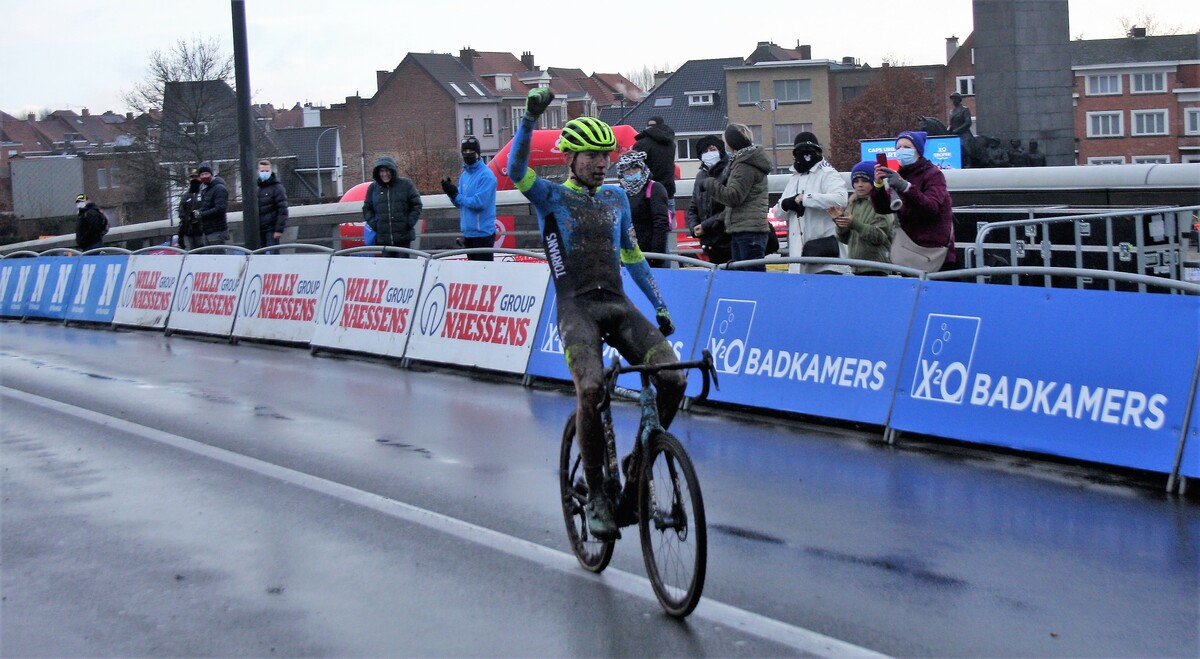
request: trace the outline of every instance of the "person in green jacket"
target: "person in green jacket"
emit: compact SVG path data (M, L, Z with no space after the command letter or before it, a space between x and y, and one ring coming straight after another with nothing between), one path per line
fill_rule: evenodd
M873 183L875 163L871 161L861 161L851 170L851 179L854 192L850 195L847 206L834 216L837 239L848 247L847 258L890 263L890 246L895 234L895 219L893 213L881 214L876 211L870 199ZM852 270L857 275L885 276L890 273L886 270L855 265Z

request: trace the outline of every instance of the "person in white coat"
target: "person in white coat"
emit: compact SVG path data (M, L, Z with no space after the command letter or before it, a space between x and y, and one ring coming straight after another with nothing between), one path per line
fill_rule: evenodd
M803 256L846 257L846 247L837 241L834 219L847 204L848 194L847 186L840 173L823 158L823 153L817 137L812 132L801 132L795 137L793 152L794 159L793 172L774 210L776 217L786 219L788 223L789 256ZM791 273L809 273L850 274L849 266L825 264L803 264L793 263L788 266Z

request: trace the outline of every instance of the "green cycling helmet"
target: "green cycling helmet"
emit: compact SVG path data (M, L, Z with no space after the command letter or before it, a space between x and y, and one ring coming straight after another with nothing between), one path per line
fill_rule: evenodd
M563 152L606 151L610 152L616 150L616 140L613 132L609 125L598 119L591 117L580 117L569 121L563 127L558 143L559 150Z

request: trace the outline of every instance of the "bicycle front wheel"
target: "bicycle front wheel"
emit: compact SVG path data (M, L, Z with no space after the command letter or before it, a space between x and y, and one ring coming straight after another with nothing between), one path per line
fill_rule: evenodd
M639 490L639 527L643 556L649 578L660 603L669 615L682 618L691 613L699 602L705 581L707 548L705 515L700 487L692 462L678 439L666 432L659 432L650 438Z
M582 568L598 574L608 566L614 552L614 542L597 539L588 532L584 506L588 500L589 492L583 470L581 455L575 438L576 432L575 413L571 413L564 428L560 453L560 486L563 514L571 548Z

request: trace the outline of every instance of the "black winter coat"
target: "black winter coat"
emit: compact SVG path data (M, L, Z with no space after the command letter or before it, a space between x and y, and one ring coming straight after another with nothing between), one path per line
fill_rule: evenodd
M654 181L649 181L645 187L635 195L629 196L632 220L639 248L644 252L668 253L668 237L671 227L666 191L662 185Z
M215 175L207 186L201 185L199 209L204 234L210 234L227 230L227 222L226 218L228 202L228 191L225 183L221 177Z
M664 124L657 124L649 127L637 134L632 150L640 151L647 154L646 163L652 179L660 183L665 187L669 198L675 198L675 133L672 128Z
M260 232L283 232L286 227L288 219L288 203L285 189L273 173L266 181L258 181L258 196L259 224Z
M713 263L723 263L729 260L731 237L725 230L722 213L726 207L713 198L712 194L703 189L703 181L711 177L721 182L725 182L728 170L729 158L725 157L711 168L702 167L697 173L693 186L693 192L686 216L689 229L694 229L697 225L701 225L703 233L698 237L702 247Z
M376 244L382 246L400 246L415 239L415 229L419 221L422 208L421 198L411 180L399 176L395 162L392 158L385 156L379 159L373 171L374 182L369 186L362 210L366 223L377 233ZM386 185L381 182L380 171L384 167L392 172L392 180Z
M79 249L89 249L98 245L108 230L109 226L107 218L94 202L88 202L83 209L79 210L76 232L76 244Z

